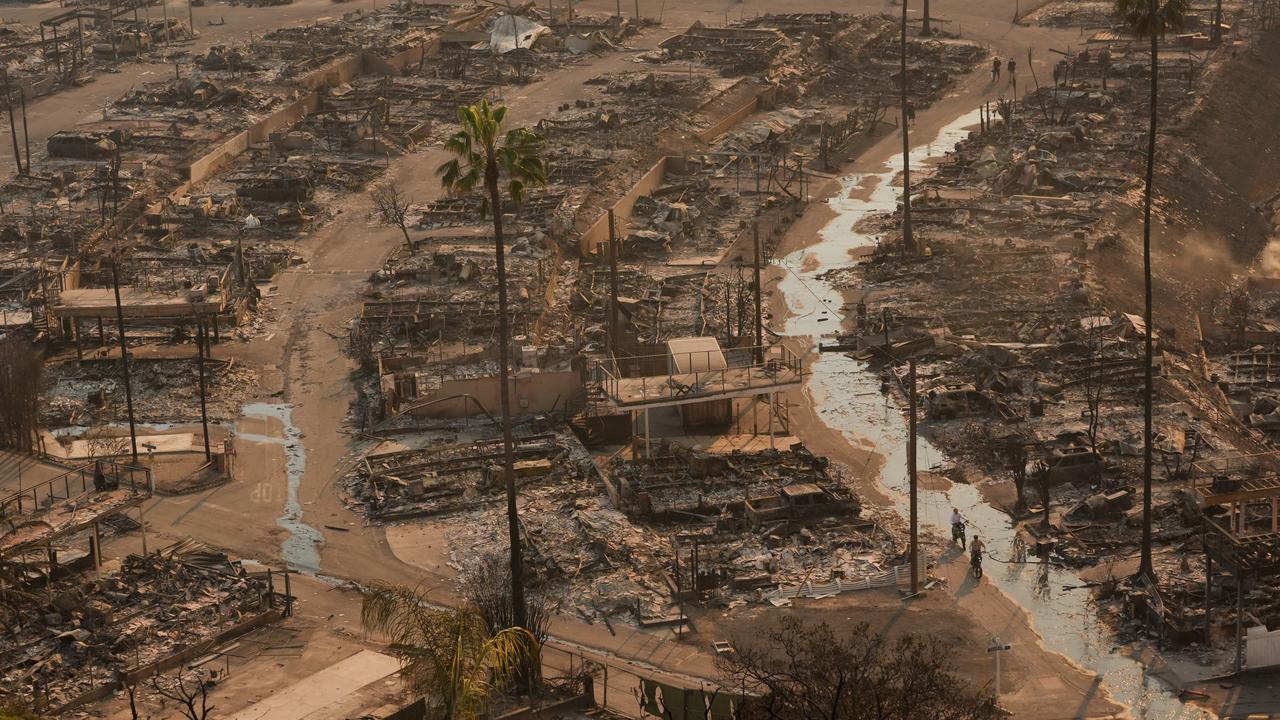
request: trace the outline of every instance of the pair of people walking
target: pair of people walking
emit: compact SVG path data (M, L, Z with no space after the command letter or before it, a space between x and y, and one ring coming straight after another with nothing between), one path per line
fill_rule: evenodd
M1016 85L1016 62L1013 58L1009 58L1004 66L1006 68L1010 84ZM1002 61L997 57L992 59L992 83L996 82L1000 79L1002 66Z

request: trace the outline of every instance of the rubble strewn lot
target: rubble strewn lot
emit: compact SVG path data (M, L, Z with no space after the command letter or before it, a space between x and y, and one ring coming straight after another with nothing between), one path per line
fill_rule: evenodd
M4 661L0 665L0 693L28 699L39 697L48 707L61 708L88 693L118 681L118 674L147 666L269 612L277 600L269 595L266 575L252 575L223 555L186 544L148 555L126 557L118 570L99 579L74 578L57 582L19 605L6 604L2 610L4 631L0 638Z
M150 3L131 0L117 3L83 2L56 14L37 25L0 21L0 65L7 69L7 82L29 100L93 81L98 73L119 71L123 63L159 61L175 44L181 44L199 35L186 21L176 18L150 16Z
M649 460L616 460L601 471L575 437L542 434L517 437L515 471L521 499L521 520L536 585L563 602L562 610L586 618L645 624L669 621L677 612L676 599L702 596L721 608L774 599L785 605L778 588L859 579L900 565L903 551L900 521L863 510L842 473L798 444L788 449L714 456L672 444ZM506 531L505 496L500 483L501 441L488 440L366 455L350 482L351 492L372 518L387 522L428 515L447 525L452 565L461 572L470 558L503 552Z

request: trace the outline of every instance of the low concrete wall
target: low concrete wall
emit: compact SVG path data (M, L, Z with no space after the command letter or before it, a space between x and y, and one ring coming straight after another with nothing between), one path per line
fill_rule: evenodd
M521 372L512 377L510 387L514 415L548 412L557 408L564 408L569 399L582 390L582 379L576 370L549 372ZM489 413L495 415L500 411L500 384L495 376L481 378L446 380L440 391L415 399L414 404L429 402L434 398L451 398L410 412L420 417L443 417L454 418L480 414L476 401L482 404ZM473 400L462 396L470 396Z
M192 184L200 182L214 173L222 166L242 153L253 144L266 140L272 132L295 124L320 107L320 97L318 93L311 93L285 106L271 115L255 123L212 150L189 166L187 181Z
M133 684L150 676L168 671L191 660L207 654L213 649L262 626L277 622L283 618L283 612L279 609L271 609L229 628L211 637L155 662L135 668L125 673L123 681L127 684Z
M668 170L683 171L683 158L667 156L661 159L621 198L613 206L616 221L620 231L631 212L637 199L648 194L663 183ZM777 88L767 87L706 129L696 134L702 142L708 142L732 128L759 110L772 108L776 100ZM594 254L597 248L608 241L608 217L607 212L597 220L579 237L579 254L585 257Z
M368 53L362 55L363 63L362 72L366 74L391 75L397 75L404 74L406 69L415 66L424 64L427 58L432 58L439 54L440 46L440 37L436 35L429 38L424 38L418 45L406 49L395 55L385 58Z
M777 88L767 87L755 96L711 126L695 134L702 142L710 142L732 128L751 115L760 110L772 108L776 101Z
M670 163L674 160L682 162L680 158L663 157L625 194L612 205L619 234L621 233L638 199L649 194L663 183ZM607 242L609 237L608 216L607 211L583 233L579 241L579 253L584 257L593 254L599 246Z
M1266 626L1256 626L1246 629L1246 663L1249 670L1280 665L1280 630L1268 630Z
M426 58L435 56L439 50L439 37L432 37L389 58L383 58L367 53L355 54L336 59L296 80L297 85L312 91L237 134L192 163L188 168L186 188L207 178L228 162L245 151L253 144L265 141L271 133L299 122L318 109L320 105L319 89L343 84L363 74L401 75L406 67L424 62Z
M60 717L65 713L75 708L110 696L127 685L135 684L153 675L164 672L188 661L206 654L212 649L262 626L279 621L283 616L279 609L272 609L234 626L192 646L154 662L125 671L121 679L100 686L81 695L53 711L52 717Z
M361 74L363 67L363 58L359 53L338 58L302 76L295 81L299 86L312 90L316 90L322 87L333 87L349 81Z

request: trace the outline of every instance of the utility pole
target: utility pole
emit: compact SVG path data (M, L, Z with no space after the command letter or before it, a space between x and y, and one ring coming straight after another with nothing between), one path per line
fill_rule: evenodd
M913 233L911 218L911 188L910 175L908 113L907 41L907 0L902 0L900 69L901 77L901 115L903 158L903 223L902 228L904 249L904 253L917 254Z
M212 461L210 445L206 399L207 395L206 386L205 360L207 349L207 335L203 319L197 318L197 337L199 385L201 417L206 461Z
M909 362L909 432L907 461L910 497L910 551L911 573L911 595L919 593L918 508L917 443L917 400L916 361L912 358Z
M111 167L112 206L112 221L115 221L118 211L118 198L119 194L118 181L118 176L120 164L120 149L117 143L115 150L113 161Z
M165 28L166 46L172 45L172 33L167 10L167 0L161 0L162 9ZM148 29L148 35L149 33L149 27Z
M117 263L113 257L111 261L111 272L121 353L121 364L124 378L131 445L132 462L136 465L138 458L137 441L128 357L127 345L118 274Z
M1237 567L1235 572L1237 593L1236 602L1236 648L1234 668L1236 673L1242 672L1243 667L1244 634L1243 623L1243 590L1242 590L1244 579L1243 575Z
M3 87L5 104L7 108L12 140L14 156L18 175L24 175L22 158L19 149L13 105L11 99L9 77L6 69L0 67L0 76L3 80Z
M27 173L30 174L31 165L30 146L25 99L25 88L19 88L23 127L23 132L25 148Z
M617 268L617 262L615 225L613 208L608 210L609 238L608 250L610 290L609 317L609 348L611 356L616 357L618 352L619 328L618 296L619 294Z
M753 265L755 292L755 334L757 363L763 363L764 345L762 314L762 288L761 271L762 255L760 241L758 219L753 225L754 260Z

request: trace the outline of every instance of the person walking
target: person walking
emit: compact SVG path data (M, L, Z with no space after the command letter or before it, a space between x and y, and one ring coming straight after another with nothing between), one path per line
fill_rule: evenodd
M1011 57L1007 62L1007 70L1010 83L1016 85L1016 61Z
M991 71L993 83L999 81L1001 70L1001 60L997 57L992 59L992 67Z

